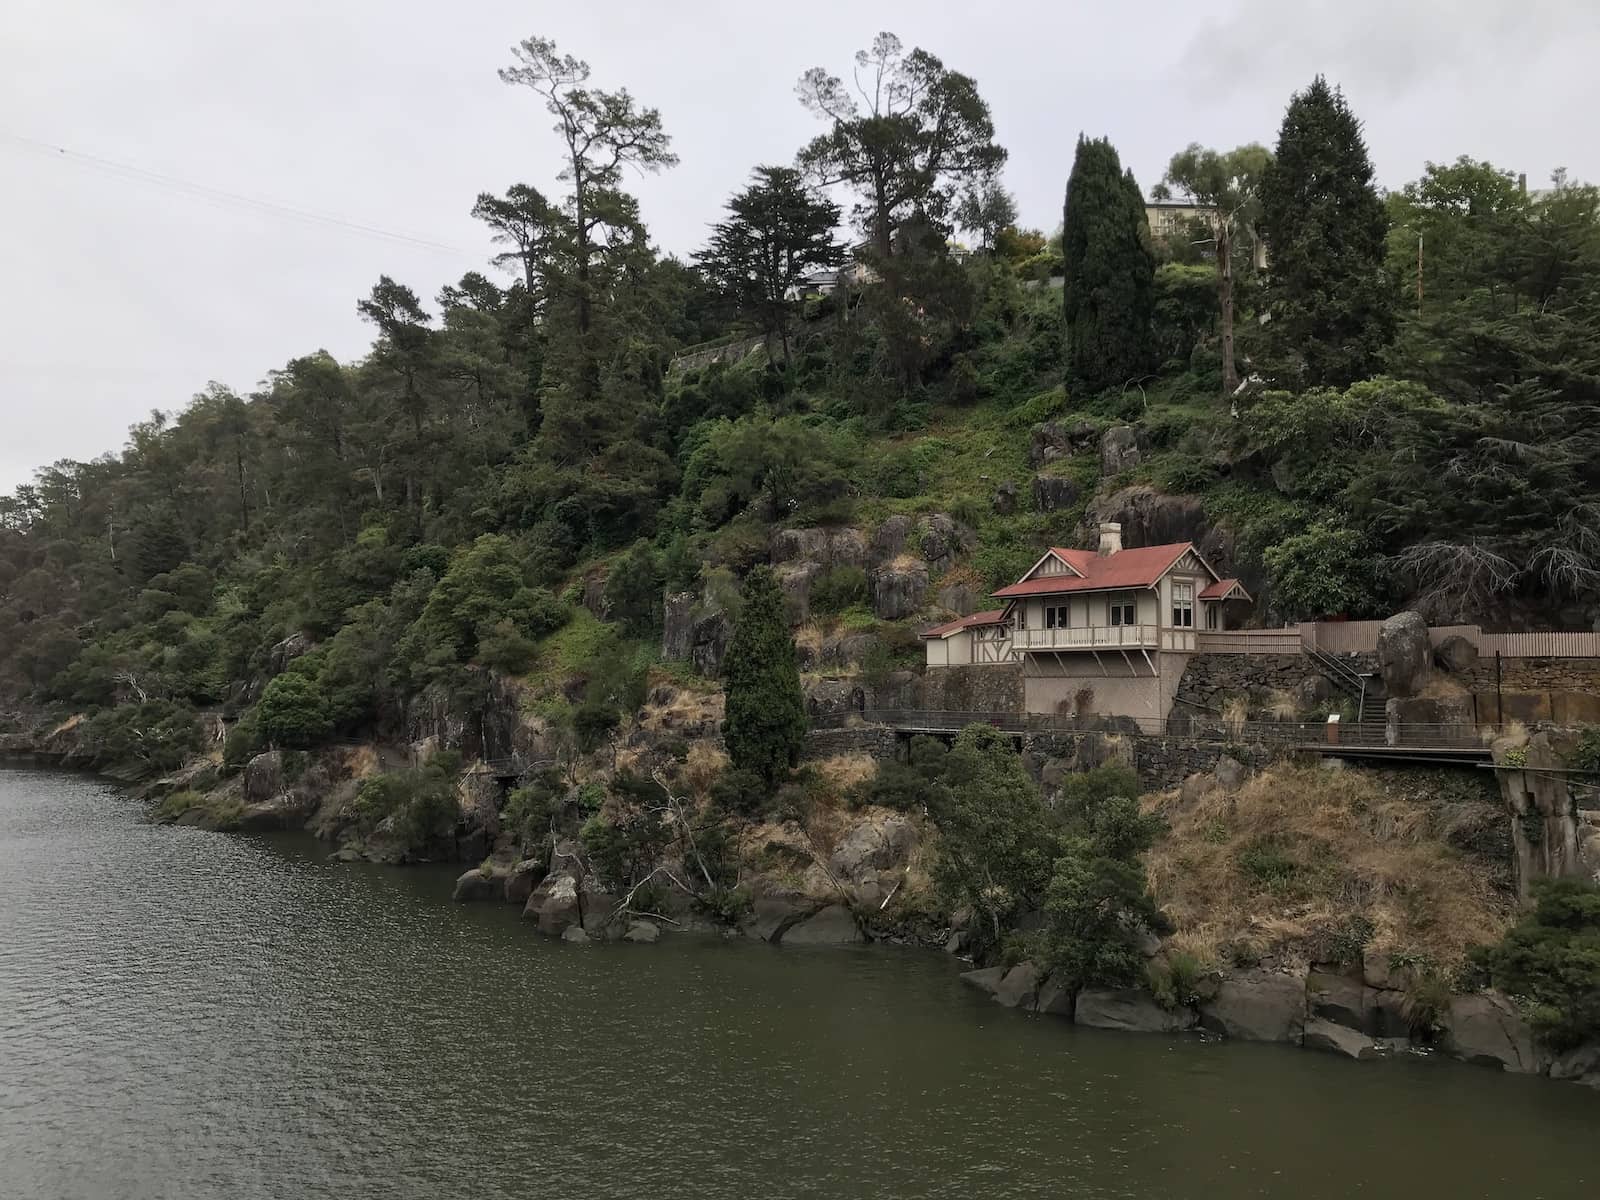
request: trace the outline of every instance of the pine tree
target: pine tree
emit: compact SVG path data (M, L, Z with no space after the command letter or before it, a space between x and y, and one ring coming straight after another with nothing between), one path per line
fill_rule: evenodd
M1280 356L1303 386L1344 386L1378 372L1382 353L1394 338L1396 289L1385 265L1386 218L1358 121L1337 89L1318 76L1308 88L1292 98L1282 123L1274 160L1265 175L1261 190L1262 226L1269 249L1271 335Z
M797 761L807 726L794 643L785 617L784 597L770 569L757 566L744 582L742 606L724 664L726 715L722 731L734 769L752 772L770 784Z
M1095 393L1144 374L1150 368L1154 277L1154 257L1149 245L1142 194L1131 172L1123 172L1116 150L1108 140L1080 137L1066 195L1063 230L1065 267L1064 304L1068 344L1068 384L1071 391L1083 395Z

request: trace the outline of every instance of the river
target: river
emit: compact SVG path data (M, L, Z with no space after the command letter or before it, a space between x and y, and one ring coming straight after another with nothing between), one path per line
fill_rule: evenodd
M538 938L509 910L449 903L450 871L328 864L323 847L303 837L234 836L140 824L141 807L110 786L80 775L0 769L0 1194L5 1200L386 1197L1243 1197L1593 1197L1600 1188L1600 1094L1427 1058L1361 1064L1284 1048L1105 1033L1001 1009L958 982L959 965L937 954L881 948L799 949L686 937L652 946L577 946Z

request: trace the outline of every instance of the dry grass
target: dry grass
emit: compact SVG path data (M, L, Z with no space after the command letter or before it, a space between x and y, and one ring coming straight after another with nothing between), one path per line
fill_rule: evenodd
M811 652L810 662L820 661L824 637L823 629L817 621L813 620L801 625L796 631L794 637L797 649L804 648Z
M1223 703L1221 713L1223 721L1234 736L1240 736L1249 718L1249 703L1246 697L1232 697Z
M728 768L730 761L727 754L709 741L698 741L690 744L684 764L677 771L678 780L697 797L704 798L717 778Z
M673 732L690 727L709 725L713 727L720 723L724 714L724 697L721 691L700 692L673 686L661 686L652 691L652 697L643 708L639 726L652 733Z
M1145 807L1166 817L1171 832L1147 856L1150 888L1179 928L1173 944L1209 961L1277 955L1309 961L1332 957L1335 949L1348 948L1349 929L1358 917L1371 924L1371 950L1423 954L1445 968L1458 963L1469 945L1496 940L1512 918L1515 900L1501 887L1491 866L1445 844L1441 838L1462 807L1389 793L1363 772L1282 766L1251 779L1235 794L1213 791L1186 804L1174 792L1145 798Z
M343 766L347 776L354 779L365 779L381 771L381 765L377 748L370 744L361 744L351 748L345 752Z
M865 753L851 753L832 756L815 763L814 767L827 789L828 794L835 800L841 799L852 789L873 779L877 773L877 762Z
M1285 689L1274 689L1270 690L1265 708L1273 720L1282 722L1293 721L1299 716L1299 705L1294 696Z

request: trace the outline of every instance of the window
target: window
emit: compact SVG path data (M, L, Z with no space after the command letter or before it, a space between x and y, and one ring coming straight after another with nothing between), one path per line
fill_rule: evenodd
M1070 609L1066 604L1057 606L1047 606L1044 611L1046 629L1065 629L1070 627Z
M1219 618L1220 604L1214 602L1208 603L1205 607L1206 619L1206 628L1209 630L1217 630L1219 627Z
M1137 610L1136 595L1132 593L1117 593L1109 597L1109 624L1113 626L1129 626L1137 624Z
M1194 588L1191 582L1173 582L1172 587L1172 626L1179 628L1192 628L1194 623Z

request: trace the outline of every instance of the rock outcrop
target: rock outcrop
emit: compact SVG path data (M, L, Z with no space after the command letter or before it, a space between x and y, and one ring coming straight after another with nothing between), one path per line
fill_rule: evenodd
M1226 978L1219 984L1215 996L1201 1005L1200 1025L1209 1031L1240 1040L1287 1042L1297 1044L1301 1041L1306 1017L1306 983L1304 977L1265 971L1253 971Z
M1076 503L1081 493L1079 487L1073 480L1063 477L1051 475L1036 475L1032 482L1032 491L1035 508L1044 512L1051 512L1069 508Z
M1509 1071L1527 1073L1537 1072L1541 1066L1528 1025L1522 1019L1509 999L1495 992L1453 997L1446 1020L1443 1046L1448 1053L1467 1062L1499 1067Z
M1096 1028L1135 1032L1152 1032L1171 1033L1191 1029L1197 1024L1197 1017L1193 1010L1185 1006L1172 1010L1163 1008L1149 991L1141 988L1086 988L1077 996L1074 1018L1078 1024Z
M866 940L849 908L841 904L834 904L825 907L786 929L775 940L779 940L785 945L835 945L861 943Z
M902 556L874 570L870 578L874 615L883 620L898 620L912 615L922 608L926 600L929 582L928 565L920 560L908 558Z
M1036 468L1057 460L1097 448L1101 432L1093 422L1080 419L1048 421L1034 426L1030 436L1029 463Z
M1107 429L1100 439L1101 474L1108 478L1138 466L1142 459L1139 431L1134 426L1120 425Z
M1426 685L1432 658L1428 626L1422 615L1414 611L1406 611L1390 617L1382 623L1377 640L1378 665L1387 694L1392 698L1415 697Z

